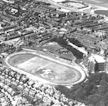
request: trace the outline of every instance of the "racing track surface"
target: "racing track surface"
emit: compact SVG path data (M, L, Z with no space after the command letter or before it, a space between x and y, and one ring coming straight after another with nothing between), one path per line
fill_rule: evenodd
M68 64L61 61L58 60L60 59L53 58L36 52L32 52L25 51L21 52L20 52L9 55L5 60L6 65L8 66L14 70L19 71L17 72L25 74L34 80L38 80L43 82L52 84L56 85L60 84L58 85L73 85L78 83L84 80L86 76L82 68L78 65L74 63L75 64L69 64L68 62Z

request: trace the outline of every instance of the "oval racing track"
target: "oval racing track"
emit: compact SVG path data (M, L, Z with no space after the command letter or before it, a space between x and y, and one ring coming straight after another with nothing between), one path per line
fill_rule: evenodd
M82 67L81 67L75 63L70 64L66 63L63 62L58 60L58 59L47 56L44 55L36 52L32 52L24 51L22 52L14 53L6 57L5 62L8 67L22 74L26 74L27 76L35 81L37 81L37 80L43 83L47 83L55 85L65 85L67 86L74 85L81 82L85 79L86 75Z

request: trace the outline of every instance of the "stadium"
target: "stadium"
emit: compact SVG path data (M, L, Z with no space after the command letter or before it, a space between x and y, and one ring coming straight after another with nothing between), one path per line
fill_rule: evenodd
M51 57L47 55L42 54L44 53L37 52L21 51L23 52L14 53L10 55L5 59L6 65L15 70L23 74L25 74L34 80L38 80L42 82L51 84L56 85L63 85L68 86L76 84L84 80L86 76L84 71L83 68L75 63L68 63L64 61L63 61L58 58Z

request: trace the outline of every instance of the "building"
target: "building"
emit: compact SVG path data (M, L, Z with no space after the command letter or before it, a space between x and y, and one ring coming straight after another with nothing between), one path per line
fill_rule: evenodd
M94 70L95 68L95 72L104 72L105 70L105 62L101 62L101 63L96 62L95 65Z

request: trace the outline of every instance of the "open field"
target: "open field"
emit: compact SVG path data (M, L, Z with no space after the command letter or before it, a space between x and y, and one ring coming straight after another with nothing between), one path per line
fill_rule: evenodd
M81 67L77 65L74 64L70 65L59 61L49 57L41 55L35 54L31 52L18 52L20 53L15 53L11 55L8 57L7 57L6 61L7 65L15 70L16 70L20 72L22 71L27 73L31 75L35 78L37 79L37 77L40 79L47 81L54 84L66 85L70 85L78 83L83 80L84 80L85 76L85 74Z

